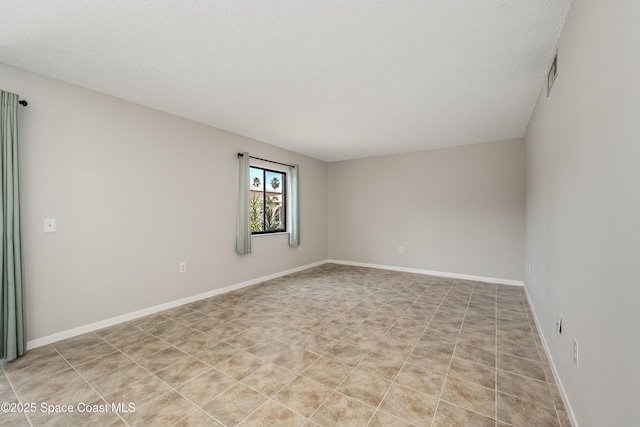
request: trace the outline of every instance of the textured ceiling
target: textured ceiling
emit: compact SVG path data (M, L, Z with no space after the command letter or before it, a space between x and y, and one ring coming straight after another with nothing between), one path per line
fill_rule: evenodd
M413 0L233 1L161 0L121 1L0 0L0 61L15 66L227 130L327 161L389 154L523 137L571 0Z

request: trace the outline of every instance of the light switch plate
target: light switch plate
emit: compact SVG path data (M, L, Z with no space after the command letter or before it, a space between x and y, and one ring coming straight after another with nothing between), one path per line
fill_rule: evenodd
M45 218L44 221L44 231L45 233L52 232L56 232L56 219L54 218Z

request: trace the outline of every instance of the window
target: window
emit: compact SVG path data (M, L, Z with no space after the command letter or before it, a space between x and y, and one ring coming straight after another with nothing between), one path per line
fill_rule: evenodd
M251 166L249 187L250 191L250 226L252 234L260 234L280 232L286 232L286 173L253 166Z

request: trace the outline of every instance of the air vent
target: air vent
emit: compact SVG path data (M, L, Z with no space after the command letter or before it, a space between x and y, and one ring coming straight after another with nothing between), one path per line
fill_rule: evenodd
M557 52L556 52L548 73L547 88L547 96L548 98L552 88L557 76L557 62L558 56Z

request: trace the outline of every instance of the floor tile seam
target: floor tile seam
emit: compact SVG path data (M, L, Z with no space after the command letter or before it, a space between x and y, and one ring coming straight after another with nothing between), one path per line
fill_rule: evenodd
M365 426L369 426L373 420L374 417L377 412L381 412L390 416L394 418L396 418L411 425L412 426L416 427L418 426L414 423L403 418L386 411L385 410L380 408L376 408L376 409L370 418Z
M348 373L343 379L327 396L318 406L314 411L307 419L315 423L312 418L318 411L329 399L334 393L337 393L348 399L353 400L361 404L373 409L373 412L366 425L368 424L378 408L371 405L367 403L363 402L359 399L350 396L338 390L340 386L348 376Z
M91 383L91 381L86 378L73 366L70 367L85 381L85 382L99 397L99 398L105 402L107 402L106 398L99 392L95 388ZM123 421L128 427L130 425L129 424L120 413L116 413L119 419ZM143 367L138 364L133 360L129 358L134 363L141 367L141 368L146 370L147 369ZM99 376L105 375L113 371L114 370L111 370ZM152 376L153 374L147 370ZM126 365L122 365L125 366L130 365L128 364ZM120 352L123 354L125 353ZM129 356L124 355L127 357ZM146 378L146 375L145 377L142 378ZM141 378L139 381L142 380ZM118 369L120 368L115 368Z
M407 357L405 357L402 365L396 374L391 382L391 386L387 390L377 406L378 411L386 398L389 392L393 386L396 382L398 376L402 371L407 363L407 361L415 349L419 341L422 339L435 315L435 312L425 327L423 331L416 342L413 346ZM448 294L453 286L453 282L448 288L447 292L441 300L437 308L436 307L436 312L440 307L444 299ZM432 426L437 410L437 402L434 410L434 414L432 420ZM427 290L426 288L421 295L425 293ZM373 417L373 414L369 421L370 422ZM440 393L442 393L442 389ZM439 396L438 399L439 402Z
M444 401L449 403L453 403L447 400L442 398L446 384L450 377L459 381L463 381L466 383L484 388L490 390L494 393L494 417L487 417L487 415L481 414L482 415L493 420L497 420L497 386L493 389L491 389L480 384L479 384L449 375L453 361L453 357L458 346L458 342L460 338L460 331L458 334L458 338L456 338L456 343L454 347L452 356L447 369L447 373L445 377L445 382L442 387L434 415L432 423L432 427L435 422L435 415L439 406L440 406L440 401ZM494 366L497 362L497 358L496 357L496 362L494 362ZM496 376L495 381L497 381L497 371ZM467 310L469 306L467 303ZM466 310L465 312L465 318L466 316ZM471 410L472 412L477 412L472 410ZM468 408L463 408L469 410ZM462 328L459 330L462 331ZM476 362L470 361L474 363Z
M37 381L45 380L57 374L65 371L70 368L74 368L55 347L52 347L57 354L68 366L66 369L61 369L47 375L43 377L37 378L31 381L25 383L19 386L20 387L27 386L33 384ZM8 375L5 375L14 393L20 402L20 398L17 392L18 385L13 383L13 382ZM17 372L19 371L35 365L42 362L37 362L36 364L25 367L11 372Z
M448 400L443 398L444 399L440 399L440 400L458 408L468 411L481 416L485 418L488 418L495 422L498 422L497 414L493 417L488 416L472 409L462 406L459 404Z
M191 415L200 410L200 408L198 407L196 407L189 412L183 417L178 420L174 423L171 424L171 426L175 426L181 421L187 418ZM212 418L216 421L219 421L217 420L209 415L209 414L205 412L205 414Z
M78 337L74 337L52 343L51 346L61 357L64 357L61 351L57 347L56 349L56 344L59 344L67 340L72 340ZM73 350L68 354L70 355L79 351L85 350L101 343L96 343L88 345ZM94 335L100 339L102 343L106 343L112 346L107 340L100 336L95 332L89 332L85 334L79 336L90 335Z
M18 401L18 403L23 403L22 400L18 394L17 391L11 381L6 374L4 370L4 365L2 368L6 379L15 397ZM34 426L32 422L27 413L23 414L29 425L29 426L34 427ZM56 352L58 351L54 349Z
M373 350L366 350L366 354L354 365L349 370L327 396L314 411L308 418L310 421L313 416L324 404L329 398L332 394L334 392L340 393L344 395L344 393L339 392L338 389L355 369L357 365L369 355ZM388 389L378 405L374 410L373 414L367 423L368 424L375 413L376 408L379 409L379 405L381 404L389 390L393 384L393 380ZM327 357L327 353L336 346L334 345L323 354L320 356L333 360L329 357ZM351 346L351 344L343 341L346 336L337 342L339 343L343 343ZM385 302L379 309L375 311L372 315L387 304ZM387 331L388 332L398 320L396 320ZM355 399L349 396L348 397L362 403L359 399ZM353 346L359 349L361 347ZM345 366L351 366L346 364L345 364ZM368 406L372 405L364 404ZM364 348L360 350L365 350Z
M152 374L156 378L172 389L144 404L146 405L169 393L171 391L173 391L188 401L199 409L206 413L217 421L224 425L224 423L208 413L202 408L209 403L214 400L230 388L231 386L227 387L223 390L219 392L209 399L200 405L195 402L181 392L176 389L191 381L191 380L181 384L177 387L173 387L165 382L161 379L153 374ZM260 394L262 394L258 391L253 389L240 381L239 381L234 378L229 376L223 372L216 369L217 368L212 368L212 370L215 370L220 373L243 385ZM211 370L201 374L203 375L211 371ZM191 379L193 380L197 378Z
M249 418L261 408L270 402L274 403L281 406L297 415L301 416L305 421L305 422L311 420L283 403L279 402L271 397L267 397L266 400L253 410L237 423L237 425L240 425ZM275 392L274 396L277 394Z
M529 361L538 363L543 364L543 362L539 359L532 359L527 357L521 356L503 351L496 351L496 361L498 355L505 355L515 357ZM496 346L497 348L497 343Z
M497 394L500 394L512 397L529 403L536 407L544 408L556 412L555 404L552 403L553 407L537 403L538 401L531 400L530 398L520 396L500 390L497 390Z

